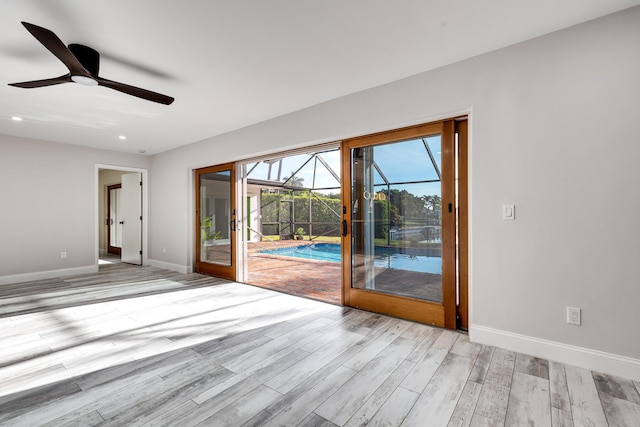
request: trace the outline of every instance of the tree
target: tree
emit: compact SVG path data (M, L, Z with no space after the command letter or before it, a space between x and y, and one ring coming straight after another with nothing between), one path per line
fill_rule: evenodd
M292 171L290 175L290 177L286 177L282 179L288 186L295 187L303 187L303 184L304 178L297 176L296 176L294 171Z
M419 222L423 220L425 216L425 205L422 198L414 195L406 190L391 189L388 192L386 189L379 192L384 194L390 204L389 221L392 226L400 227L408 225L412 222Z
M437 195L425 195L421 197L427 209L433 212L436 212L441 210L441 197Z

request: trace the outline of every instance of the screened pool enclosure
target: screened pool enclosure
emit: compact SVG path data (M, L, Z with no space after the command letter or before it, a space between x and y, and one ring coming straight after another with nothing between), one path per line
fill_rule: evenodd
M248 208L254 214L249 218L248 241L280 241L296 239L312 240L327 239L339 240L341 215L340 210L340 164L339 150L303 154L246 164L247 192L249 197ZM251 202L259 204L254 209Z
M279 241L297 239L302 240L339 242L341 230L341 209L340 150L330 150L254 162L246 164L248 224L248 241ZM367 148L375 158L371 170L374 189L369 196L373 198L376 225L375 236L377 244L392 246L407 242L419 247L419 243L439 242L441 234L440 153L439 137L422 138L401 143Z
M248 247L248 266L247 283L264 285L269 282L301 287L305 280L303 273L312 277L318 295L330 291L331 297L316 296L339 304L341 284L340 251L341 236L344 231L340 168L340 149L326 150L256 161L245 164L247 218L244 231ZM440 135L356 149L352 154L351 167L359 176L358 184L351 183L352 194L357 193L365 196L351 201L353 212L360 212L364 201L368 206L367 230L357 226L358 219L354 217L351 222L353 235L365 232L371 236L375 269L441 276L441 250ZM436 301L441 298L439 289L426 294L388 288L392 293ZM259 266L255 262L272 263Z

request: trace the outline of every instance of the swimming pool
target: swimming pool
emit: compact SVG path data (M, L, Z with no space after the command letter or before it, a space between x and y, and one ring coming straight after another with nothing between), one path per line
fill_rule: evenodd
M442 274L442 266L441 257L423 255L424 251L400 252L397 248L377 247L375 249L374 265L380 267L436 274ZM316 243L309 245L275 249L263 251L262 253L283 256L332 262L341 262L341 249L339 244L323 243Z

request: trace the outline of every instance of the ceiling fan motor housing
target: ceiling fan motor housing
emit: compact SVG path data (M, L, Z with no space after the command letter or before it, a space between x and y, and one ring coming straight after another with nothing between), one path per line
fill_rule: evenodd
M94 78L98 76L100 61L100 57L99 53L95 50L87 46L79 44L69 44L68 47L69 49L82 65Z

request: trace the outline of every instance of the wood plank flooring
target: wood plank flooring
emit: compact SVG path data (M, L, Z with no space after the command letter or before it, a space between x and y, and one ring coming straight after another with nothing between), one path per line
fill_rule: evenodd
M15 426L218 426L626 426L640 426L640 383L500 349L471 343L463 334L195 274L179 274L155 268L113 264L101 266L99 273L52 280L45 280L0 287L0 425Z

